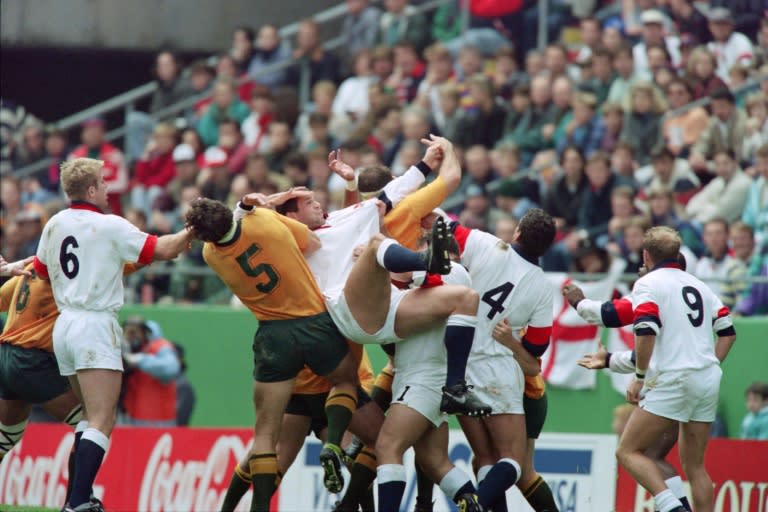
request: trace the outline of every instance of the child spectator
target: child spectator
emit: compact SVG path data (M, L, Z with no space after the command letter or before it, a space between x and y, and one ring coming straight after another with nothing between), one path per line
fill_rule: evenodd
M762 382L755 382L746 389L746 406L749 411L742 421L740 435L741 439L768 440L768 383Z

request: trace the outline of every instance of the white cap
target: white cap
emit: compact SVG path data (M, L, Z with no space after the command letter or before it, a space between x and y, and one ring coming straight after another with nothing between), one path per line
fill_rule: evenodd
M226 165L228 157L225 151L221 148L216 146L212 146L207 149L204 154L205 166L208 167L218 167Z
M195 153L193 148L188 144L184 143L176 146L173 151L173 158L174 162L190 161L195 160Z
M641 20L642 24L666 24L667 18L661 11L654 9L649 9L642 12L641 16Z

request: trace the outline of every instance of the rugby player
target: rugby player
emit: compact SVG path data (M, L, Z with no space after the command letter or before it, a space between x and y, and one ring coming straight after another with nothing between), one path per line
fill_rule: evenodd
M729 310L706 285L681 269L677 260L681 244L679 233L667 227L655 227L647 231L643 243L643 261L649 272L635 283L631 295L633 309L635 341L635 378L627 388L627 401L640 404L632 413L617 447L617 459L634 479L654 496L656 507L660 512L681 512L685 510L682 504L665 484L662 473L652 459L643 454L672 425L680 421L681 449L681 462L691 485L694 510L708 512L713 510L713 487L704 465L704 459L711 423L715 418L722 372L720 365L727 355L736 337ZM717 342L712 343L712 331L717 335Z
M174 234L158 237L141 232L124 218L102 213L108 204L103 161L78 157L61 165L61 186L71 202L68 208L54 215L44 226L33 267L39 277L50 279L55 301L60 313L55 322L53 332L53 348L61 375L69 377L71 386L85 407L84 417L88 424L76 448L74 477L68 510L81 511L102 510L100 504L90 502L91 488L106 451L115 420L117 404L122 381L121 329L116 316L124 300L122 275L125 262L147 264L154 260L165 260L174 258L188 247L192 234L186 229Z
M490 234L466 228L457 223L453 223L454 235L461 250L461 261L470 273L473 289L479 293L481 300L477 314L478 328L467 372L478 396L492 407L493 412L479 422L460 416L459 421L475 454L478 466L478 501L484 509L503 510L506 490L519 480L522 469L520 463L526 456L526 431L523 401L525 383L523 370L511 350L493 339L493 329L499 322L506 320L515 336L521 339L522 347L534 357L540 357L548 347L553 318L553 294L550 287L544 285L543 272L536 262L552 244L555 234L554 220L541 209L531 209L522 218L516 230L514 243L510 245Z

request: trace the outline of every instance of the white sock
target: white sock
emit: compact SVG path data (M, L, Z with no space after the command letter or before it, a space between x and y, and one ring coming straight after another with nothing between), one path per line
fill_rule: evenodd
M98 430L94 428L89 427L83 432L82 441L88 440L94 443L105 451L106 451L109 443L109 438L105 434Z
M377 467L377 479L379 484L382 484L395 481L406 481L406 474L404 465L400 464L384 464Z
M682 480L680 476L675 476L665 480L665 483L669 490L678 498L687 498Z
M471 481L468 475L463 471L456 467L454 467L440 480L439 485L440 488L450 499L455 500L459 490Z
M446 325L459 326L476 328L477 321L477 317L473 315L457 314L452 314L447 318Z
M392 245L399 245L394 239L387 238L381 242L377 250L376 257L378 263L382 268L386 269L384 261L384 255L388 248Z
M485 465L481 467L480 467L477 472L477 479L478 485L484 480L493 467L493 465Z
M682 504L669 489L665 489L665 490L655 496L654 497L656 508L659 512L668 512L674 510L675 508L682 507Z
M88 421L86 420L82 420L77 423L77 424L75 428L75 433L81 433L85 431L88 427Z

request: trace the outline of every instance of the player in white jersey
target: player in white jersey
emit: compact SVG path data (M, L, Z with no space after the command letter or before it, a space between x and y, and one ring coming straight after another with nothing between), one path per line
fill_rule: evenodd
M446 378L446 349L442 342L446 327L442 324L398 343L394 359L396 369L393 386L393 400L376 443L378 494L378 512L395 512L399 510L406 486L403 455L407 449L414 446L417 463L432 482L437 482L446 495L459 505L460 510L471 511L479 510L474 494L475 488L469 476L450 462L448 455L448 427L445 416L440 411L442 397L439 390ZM450 273L443 277L443 283L470 287L471 283L468 273L461 265L453 263ZM410 281L412 276L398 276L399 280Z
M524 374L512 351L493 339L494 326L505 320L523 347L534 357L542 356L549 343L553 318L553 289L548 285L537 262L554 241L555 227L553 219L541 209L531 209L522 217L515 234L515 243L510 245L490 234L454 224L454 235L461 250L461 261L469 271L473 287L481 297L477 315L478 321L474 343L467 370L467 378L474 386L478 397L493 407L491 415L478 422L460 418L460 423L475 453L478 466L478 500L484 508L505 509L505 491L518 481L521 471L519 461L525 457L527 440L523 404Z
M115 419L116 408L122 381L121 329L116 315L123 303L122 269L127 261L148 264L152 261L172 259L187 248L192 235L186 230L159 238L142 232L121 217L104 214L102 209L107 208L107 187L104 181L102 161L85 158L79 158L63 163L61 171L61 184L71 203L70 207L54 215L44 227L34 264L37 274L50 279L55 301L60 312L53 330L54 350L61 374L70 378L72 387L85 406L85 418L88 424L76 449L74 482L68 510L82 511L101 510L101 505L90 503L91 488L107 447Z
M636 481L654 495L657 510L661 512L681 512L686 509L665 484L659 467L644 453L673 422L680 422L681 462L691 484L694 510L711 512L713 498L712 483L704 466L704 457L711 423L715 418L722 372L720 367L735 339L735 332L728 310L708 287L689 273L682 271L677 261L681 243L678 233L668 227L654 227L646 233L643 245L644 264L650 271L635 283L631 296L633 309L636 359L635 368L636 378L628 385L627 400L640 406L631 415L617 449L617 459ZM713 330L718 340L713 344Z

